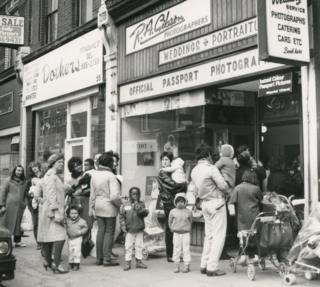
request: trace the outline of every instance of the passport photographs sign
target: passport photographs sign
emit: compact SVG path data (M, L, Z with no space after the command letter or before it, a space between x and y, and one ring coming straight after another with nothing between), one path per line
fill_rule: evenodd
M211 0L201 0L201 4L199 4L199 0L187 0L174 6L126 28L126 54L130 54L165 41L207 25L211 23Z
M296 64L299 63L307 63L310 59L309 51L308 12L307 0L258 0L258 27L259 55L260 59L269 61Z
M24 18L22 17L10 16L4 15L0 15L0 46L19 46L24 45Z
M292 92L292 73L279 73L259 80L259 91L258 93L259 97L268 96L273 95L284 94Z

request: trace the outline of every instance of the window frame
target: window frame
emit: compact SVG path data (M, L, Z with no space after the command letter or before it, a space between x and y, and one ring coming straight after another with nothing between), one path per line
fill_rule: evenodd
M46 17L47 30L46 33L47 31L46 37L47 35L47 44L56 40L58 35L58 0L49 0Z

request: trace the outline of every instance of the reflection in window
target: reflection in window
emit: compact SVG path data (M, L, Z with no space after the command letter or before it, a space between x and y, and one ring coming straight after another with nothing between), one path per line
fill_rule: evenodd
M87 112L83 112L79 113L71 115L71 136L72 138L85 137L87 136Z

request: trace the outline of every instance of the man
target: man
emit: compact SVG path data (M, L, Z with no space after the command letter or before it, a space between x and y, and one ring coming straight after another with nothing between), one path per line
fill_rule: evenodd
M197 189L198 196L202 202L202 208L205 224L205 236L200 268L200 272L209 276L219 276L226 275L224 271L218 269L219 259L223 249L226 235L227 219L225 201L225 193L228 189L228 185L224 180L217 167L212 164L209 147L203 144L201 144L196 150L196 157L198 161L191 174L192 181Z

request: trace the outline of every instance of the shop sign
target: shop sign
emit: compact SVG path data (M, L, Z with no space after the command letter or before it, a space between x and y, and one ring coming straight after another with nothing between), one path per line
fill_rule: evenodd
M156 141L157 140L150 140L136 141L132 140L134 141L125 141L124 144L124 150L129 153L146 152L156 152L158 149L158 145Z
M215 84L229 80L261 74L283 68L285 66L281 64L259 61L258 48L240 53L189 68L184 69L174 72L154 77L144 80L124 85L120 87L120 103L122 104L141 100L177 92L189 89L194 89L202 86Z
M159 52L159 65L168 63L199 53L222 46L236 41L242 40L249 37L257 35L258 28L257 27L257 18L252 19L248 20L229 27L195 39L167 49L163 50Z
M1 115L12 112L13 110L13 92L10 92L3 95L0 95L0 115Z
M262 0L258 2L258 25L259 35L258 39L259 43L259 53L260 59L269 61L295 64L300 63L307 63L310 59L309 50L308 11L307 0Z
M0 45L3 46L17 46L24 45L24 17L10 16L4 15L0 15Z
M276 74L269 77L265 78L259 80L259 87L258 96L260 97L273 95L289 93L292 92L292 73L287 73L283 74Z
M64 95L73 92L99 84L103 82L103 53L101 36L99 30L96 29L70 42L27 64L24 67L23 101L25 106L31 105Z
M198 0L187 0L161 12L145 19L133 25L126 28L126 54L130 54L154 45L202 27L211 23L211 0L201 0L201 6Z

